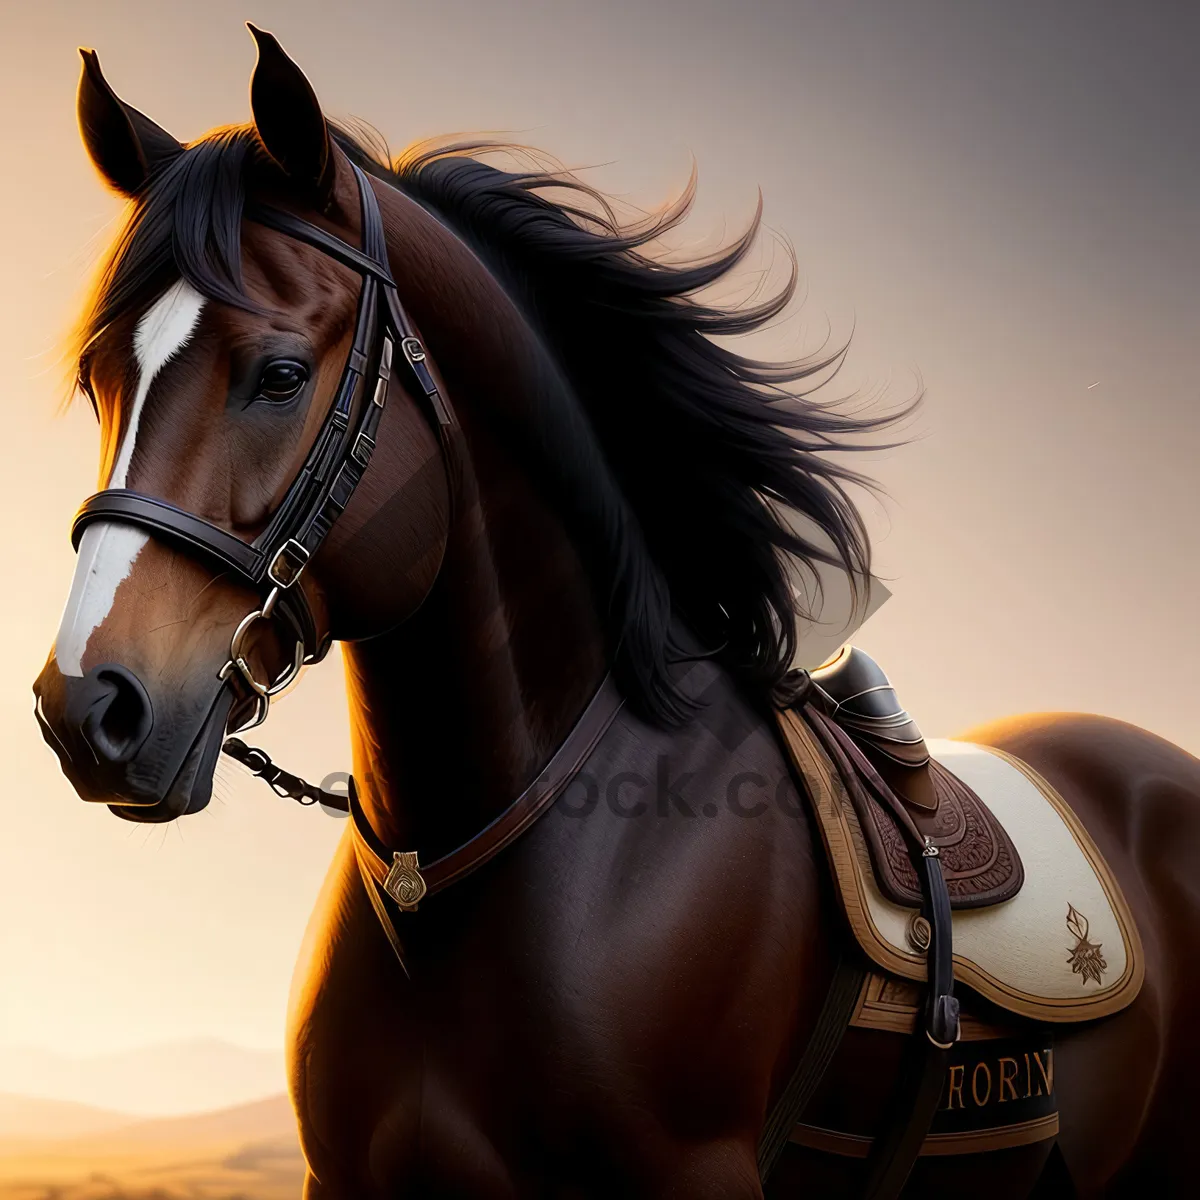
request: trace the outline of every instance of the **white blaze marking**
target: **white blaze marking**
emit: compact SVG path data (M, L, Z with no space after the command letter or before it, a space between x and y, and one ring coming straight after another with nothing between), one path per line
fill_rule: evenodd
M119 585L130 574L137 556L149 537L137 527L114 522L99 521L87 527L81 539L74 578L55 644L55 658L63 675L83 676L81 661L91 635L108 617ZM107 487L115 488L126 486L137 434L149 390L157 373L190 340L204 303L204 298L182 279L166 291L147 311L138 323L133 340L139 370L138 385L126 430Z

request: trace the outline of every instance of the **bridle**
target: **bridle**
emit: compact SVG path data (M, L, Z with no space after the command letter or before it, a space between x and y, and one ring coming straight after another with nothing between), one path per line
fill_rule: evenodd
M386 242L377 198L364 171L352 164L358 187L363 229L361 250L292 214L262 205L248 205L244 217L315 248L362 275L353 343L331 407L305 461L265 528L251 544L204 518L131 488L105 489L86 500L75 517L71 538L77 550L86 526L101 520L137 526L234 576L259 593L263 600L240 621L231 639L229 657L218 674L222 687L246 687L254 700L254 715L235 732L251 729L266 719L271 699L290 684L304 666L321 660L330 649L330 636L319 638L310 606L298 581L350 500L370 463L394 365L402 364L439 437L454 508L456 418L431 374L425 351L399 299L387 262ZM532 783L496 819L461 846L422 868L417 851L394 851L381 843L358 803L353 777L347 795L326 791L278 767L264 751L228 736L221 749L267 782L278 795L347 812L353 819L356 855L369 898L403 966L401 946L379 893L387 894L401 911L414 911L421 899L466 876L502 851L549 809L615 718L624 701L607 675L562 745ZM246 659L244 644L251 627L261 620L281 622L294 640L293 658L274 679L258 680Z
M238 732L254 727L266 719L271 698L291 684L304 666L324 659L332 642L328 634L319 638L310 605L298 581L353 495L370 462L395 362L403 363L440 436L444 461L456 422L431 373L423 346L399 299L388 265L385 237L377 199L364 171L351 163L358 188L362 221L362 250L292 214L265 205L248 205L244 217L313 247L362 275L352 345L332 403L308 456L264 529L251 544L204 518L155 497L127 488L106 489L88 498L75 516L71 537L77 551L85 528L96 521L114 521L139 527L226 571L261 594L263 602L244 617L232 636L228 659L217 675L222 682L246 687L254 702L254 713ZM255 623L279 620L295 643L291 660L274 679L259 680L246 660L245 641ZM374 375L374 389L368 395L367 380Z

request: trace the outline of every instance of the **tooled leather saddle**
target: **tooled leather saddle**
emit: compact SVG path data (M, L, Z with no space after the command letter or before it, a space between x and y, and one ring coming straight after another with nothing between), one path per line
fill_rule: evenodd
M885 898L909 907L921 905L921 887L908 849L913 839L936 845L952 909L979 908L1011 899L1021 888L1025 874L1018 853L1007 833L975 792L930 756L922 735L879 665L858 647L846 646L834 659L809 674L805 710L810 725L841 774L855 806L866 839L877 882Z

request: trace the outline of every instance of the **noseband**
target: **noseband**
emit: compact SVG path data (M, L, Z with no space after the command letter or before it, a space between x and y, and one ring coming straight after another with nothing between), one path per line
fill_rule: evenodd
M155 497L126 488L105 489L86 500L74 519L71 537L76 550L85 529L98 520L138 526L231 574L263 596L261 604L244 617L232 636L228 659L217 676L224 682L245 684L254 698L255 712L242 731L265 721L271 698L290 684L303 666L322 660L331 645L330 636L319 637L309 603L298 581L352 497L370 462L395 360L403 364L414 386L413 394L426 404L445 452L455 420L428 367L425 351L398 297L388 264L384 231L377 199L364 171L352 164L360 196L362 250L291 214L264 205L248 205L246 218L315 248L362 275L353 342L333 402L304 463L265 528L251 544L202 517ZM259 680L246 660L245 640L252 627L261 620L280 620L294 640L293 660L273 679ZM368 395L366 381L374 374L374 390Z

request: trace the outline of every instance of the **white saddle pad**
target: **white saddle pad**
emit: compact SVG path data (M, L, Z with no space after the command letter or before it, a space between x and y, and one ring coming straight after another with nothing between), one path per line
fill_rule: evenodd
M958 741L929 740L931 754L979 796L1008 832L1024 865L1024 883L1015 898L986 908L957 910L953 914L955 978L1008 1011L1043 1021L1066 1022L1099 1018L1127 1006L1139 991L1143 976L1142 949L1130 911L1113 876L1089 835L1058 793L1028 765L1001 751ZM863 951L881 969L915 981L926 978L925 957L910 938L917 912L885 899L876 884L865 841L851 799L813 735L795 714L785 713L781 724L796 764L809 788L848 920Z

